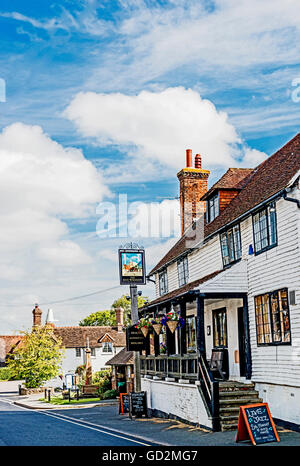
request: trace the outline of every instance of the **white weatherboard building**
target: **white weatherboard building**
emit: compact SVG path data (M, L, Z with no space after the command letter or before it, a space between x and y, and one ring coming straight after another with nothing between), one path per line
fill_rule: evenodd
M117 325L113 327L111 326L74 326L56 327L54 323L53 312L49 309L45 323L53 327L55 336L61 339L63 348L65 348L64 357L61 365L62 381L59 377L46 383L49 386L61 386L67 374L75 374L77 367L86 364L86 349L88 345L91 350L91 363L93 373L102 370L107 370L108 366L106 364L110 359L126 347L126 340L125 333L123 329L124 312L122 308L116 308L116 315ZM37 305L33 310L33 326L41 325L41 320L42 312Z
M158 336L154 333L147 337L153 343L142 357L142 389L147 391L149 407L157 414L179 418L217 430L236 429L239 406L263 401L268 403L273 418L298 426L300 422L300 194L299 187L300 165L300 133L282 148L254 169L230 169L207 192L206 183L209 172L201 169L201 157L196 154L196 167L191 167L191 151L187 150L187 167L179 172L182 222L182 236L172 249L163 257L150 273L156 281L156 298L144 308L144 315L163 316L171 309L179 311L186 324L172 333L168 328ZM205 216L200 216L205 209Z

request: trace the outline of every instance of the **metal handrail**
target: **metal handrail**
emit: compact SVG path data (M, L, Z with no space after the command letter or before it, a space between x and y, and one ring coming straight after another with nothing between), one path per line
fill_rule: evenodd
M199 375L201 375L200 380L200 386L204 397L207 403L212 419L213 431L220 431L219 406L219 382L215 380L210 370L204 354L199 353Z

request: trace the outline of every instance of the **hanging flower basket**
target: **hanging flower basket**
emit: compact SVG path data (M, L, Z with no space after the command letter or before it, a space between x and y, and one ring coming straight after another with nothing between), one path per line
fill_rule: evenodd
M161 332L162 328L162 324L160 323L156 323L151 325L153 326L155 333L156 331L156 333L158 336Z
M167 324L171 332L174 333L178 325L179 321L172 320L168 320L170 321L167 321Z
M171 311L161 318L161 323L166 326L168 326L171 332L174 333L177 327L180 326L181 329L184 326L185 322L178 312L175 312L173 308Z
M147 327L141 327L140 329L142 332L145 338L146 338L147 335L149 331L149 328Z
M140 329L145 337L147 336L149 331L149 327L151 326L151 323L149 318L141 318L136 325L136 328Z

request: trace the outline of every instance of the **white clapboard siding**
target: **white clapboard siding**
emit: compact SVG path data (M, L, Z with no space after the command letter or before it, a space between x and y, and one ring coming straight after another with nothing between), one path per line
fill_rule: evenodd
M234 265L200 287L200 291L248 291L249 324L252 360L252 380L256 382L296 386L300 388L300 243L300 210L295 203L286 201L281 198L276 203L278 245L270 250L258 255L248 255L250 243L254 246L252 219L251 215L240 223L242 247L242 261ZM285 287L296 292L296 305L290 306L290 320L292 344L285 346L257 346L254 300L255 296L280 289ZM189 282L202 278L216 271L223 269L219 235L217 235L199 248L190 253L188 258L189 270ZM169 291L175 290L178 286L177 262L168 266ZM299 197L299 191L294 191L290 196ZM247 263L247 274L245 267Z
M189 269L189 282L202 278L216 271L223 269L223 265L222 261L220 245L219 235L218 234L200 248L194 251L190 254L188 259Z
M258 382L300 386L300 267L299 234L299 218L300 212L296 204L281 199L276 203L277 219L278 246L266 252L256 256L251 256L248 261L248 277L249 283L248 298L252 361L252 380ZM285 287L296 292L296 305L290 307L290 317L292 345L266 346L257 346L254 299L258 295Z

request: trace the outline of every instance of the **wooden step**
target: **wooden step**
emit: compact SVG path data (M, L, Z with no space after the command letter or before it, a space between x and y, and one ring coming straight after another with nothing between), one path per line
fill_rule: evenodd
M228 405L230 406L235 405L239 405L239 406L247 404L262 403L262 399L258 397L258 393L254 398L254 396L250 397L246 397L230 399L220 399L219 403L220 405L220 407L224 407Z
M231 392L226 391L220 392L219 395L220 399L222 399L222 400L228 397L230 398L235 397L245 397L257 396L258 394L258 392L254 390L250 390L246 391L242 390L238 390L234 391L229 391Z

